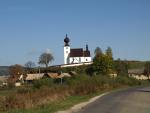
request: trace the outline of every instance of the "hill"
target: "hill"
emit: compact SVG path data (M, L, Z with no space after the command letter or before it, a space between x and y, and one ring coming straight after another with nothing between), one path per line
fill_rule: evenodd
M5 76L9 75L9 66L0 66L0 76Z

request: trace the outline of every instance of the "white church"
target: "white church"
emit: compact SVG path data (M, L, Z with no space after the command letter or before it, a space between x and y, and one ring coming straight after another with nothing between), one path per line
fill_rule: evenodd
M88 45L86 45L86 49L85 50L82 48L71 48L69 44L70 40L67 35L66 33L66 36L64 40L65 43L64 48L64 64L78 64L91 63L92 60L90 52L88 48Z

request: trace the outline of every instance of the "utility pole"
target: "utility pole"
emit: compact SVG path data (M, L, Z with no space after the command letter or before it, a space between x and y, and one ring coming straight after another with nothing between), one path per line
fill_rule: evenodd
M40 65L39 67L39 76L40 74Z

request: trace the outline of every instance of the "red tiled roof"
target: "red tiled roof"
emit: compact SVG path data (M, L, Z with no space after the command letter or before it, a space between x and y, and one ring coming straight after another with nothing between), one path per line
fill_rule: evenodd
M70 57L84 57L82 56L86 57L90 57L90 51L83 51L83 49L82 48L79 48L75 49L71 49L70 52Z
M70 57L83 57L83 49L81 48L77 48L79 49L71 49L70 52Z

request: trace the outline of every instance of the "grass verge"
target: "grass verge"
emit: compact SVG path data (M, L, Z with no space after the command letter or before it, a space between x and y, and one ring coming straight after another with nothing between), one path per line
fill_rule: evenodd
M92 94L94 95L79 96L70 96L66 98L64 99L66 100L61 100L45 105L42 106L42 105L32 109L23 109L15 110L8 112L1 112L4 113L53 113L60 110L65 110L73 106L74 105L75 105L82 102L87 101L91 98L95 96L97 94Z
M98 92L92 94L80 96L71 96L64 98L66 99L56 101L52 103L45 105L41 105L35 108L29 109L19 109L11 111L3 112L1 113L54 113L58 111L66 110L77 104L88 101L89 100L94 97L106 92L113 91L111 92L116 91L117 91L123 88L115 88L113 89L108 89L104 91Z

